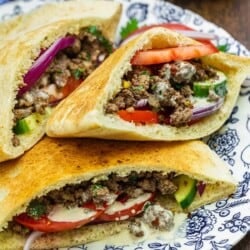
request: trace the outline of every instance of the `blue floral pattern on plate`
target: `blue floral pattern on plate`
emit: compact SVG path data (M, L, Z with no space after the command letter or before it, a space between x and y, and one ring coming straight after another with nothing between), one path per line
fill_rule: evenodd
M221 158L229 164L229 167L234 176L239 182L238 188L235 194L231 197L203 207L192 212L188 218L185 230L186 234L176 234L176 239L172 242L168 242L162 238L156 237L150 240L146 240L133 244L114 245L103 242L98 242L84 245L72 248L69 250L92 250L96 249L111 250L157 250L200 249L227 250L232 248L250 229L250 218L249 214L250 208L250 117L249 105L250 103L250 79L247 79L242 85L240 96L236 105L233 110L231 115L222 128L217 132L204 140ZM156 0L116 0L123 4L123 12L120 27L126 23L131 18L136 18L141 25L165 22L175 22L184 23L197 30L206 32L215 33L220 37L217 42L217 46L227 44L231 53L249 56L250 54L248 50L223 29L207 21L200 16L188 10L183 9L170 3ZM6 20L14 16L31 10L47 2L56 1L58 0L20 0L16 1L0 0L0 20ZM117 32L117 42L119 39L119 32Z

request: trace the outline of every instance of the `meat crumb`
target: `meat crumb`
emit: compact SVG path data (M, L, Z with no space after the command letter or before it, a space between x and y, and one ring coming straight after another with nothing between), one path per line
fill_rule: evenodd
M138 219L134 219L136 220L131 221L128 227L129 228L129 232L133 235L137 237L142 237L144 236L144 232L143 230L141 221Z
M143 215L143 219L145 223L154 228L161 230L170 230L170 229L173 225L174 217L172 212L171 211L164 208L157 204L153 205L151 205L148 207L147 208Z

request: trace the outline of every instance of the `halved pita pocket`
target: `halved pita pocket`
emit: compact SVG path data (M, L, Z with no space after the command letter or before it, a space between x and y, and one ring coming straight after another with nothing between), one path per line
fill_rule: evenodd
M236 183L224 162L201 141L177 142L168 143L162 142L126 142L78 139L55 139L45 138L22 157L1 164L0 187L1 191L0 210L0 241L1 249L22 249L30 232L28 229L49 232L36 239L32 249L44 249L70 246L102 239L106 237L129 229L132 233L131 223L146 223L154 228L168 231L173 222L173 213L182 212L189 212L203 205L225 198L234 192L236 188ZM155 217L154 222L149 219L152 212ZM61 222L65 224L57 224Z
M47 135L54 137L92 137L108 139L133 140L155 140L170 141L200 138L208 135L220 128L229 116L237 99L241 84L250 71L250 59L220 52L201 57L199 56L217 51L214 46L203 44L171 31L161 28L154 28L144 33L121 47L78 88L71 96L58 105L47 123Z
M0 162L19 156L34 145L44 134L46 121L52 108L62 99L70 93L110 54L113 48L112 43L121 12L121 4L108 1L70 1L67 2L45 5L27 15L21 16L0 25L0 32L7 42L1 49L0 58L1 85L0 128Z

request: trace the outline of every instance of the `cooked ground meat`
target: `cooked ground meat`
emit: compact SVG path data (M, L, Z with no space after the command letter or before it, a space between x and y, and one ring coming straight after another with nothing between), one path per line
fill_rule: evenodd
M145 193L146 192L156 192L163 194L173 194L177 189L172 180L176 173L171 173L167 175L164 175L160 172L140 172L142 173L131 172L131 174L127 176L119 176L116 174L109 175L107 179L101 179L96 182L92 180L73 185L67 185L60 189L51 191L47 194L32 201L26 211L28 215L37 218L50 212L55 205L62 205L69 208L78 206L80 207L87 202L94 202L97 207L101 207L112 204L117 198L121 200L125 197L125 200L129 198L136 198ZM14 231L23 230L13 222L8 226Z
M199 60L194 61L179 61L157 65L152 65L147 67L143 66L132 66L132 70L125 75L122 80L130 83L130 85L122 88L107 104L105 108L106 113L111 114L117 113L120 110L124 110L141 109L141 108L154 111L158 113L159 121L161 123L169 124L173 126L182 126L188 124L191 120L193 107L190 100L193 93L192 88L192 83L196 80L202 81L212 77L216 77L216 71L207 65L203 65ZM147 104L142 107L138 104L142 100ZM211 99L215 97L211 95Z
M16 137L18 136L14 134L12 138L12 142L13 146L19 146L20 145L20 141L18 137Z
M112 49L111 43L103 37L100 31L93 26L81 30L79 35L75 38L75 42L72 46L61 51L57 54L50 65L42 76L32 88L21 96L17 96L17 102L14 108L14 124L18 120L26 117L35 112L41 114L45 114L45 109L50 103L55 103L62 98L62 94L60 92L67 83L69 78L73 78L80 81L83 80L97 68L110 53ZM13 145L16 146L20 144L15 142L19 139L15 137Z
M143 215L143 220L149 225L160 230L168 230L172 227L173 223L173 215L171 211L165 209L159 205L158 204L154 204L147 207Z
M144 231L142 227L142 222L138 219L134 219L136 220L132 220L129 224L128 229L129 227L129 232L133 235L137 237L143 237L144 235Z
M133 198L137 197L145 192L155 192L157 191L163 194L171 194L175 192L177 188L171 180L173 178L168 175L163 175L157 172L149 173L151 172L145 172L138 174L133 172L128 176L122 177L115 174L111 174L107 180L101 180L97 183L87 182L83 182L79 184L73 185L67 185L61 189L51 191L45 196L43 196L35 200L40 204L42 204L48 207L54 206L56 204L62 204L67 207L81 206L84 203L88 201L93 201L97 204L109 203L116 199L118 195L124 193ZM51 209L46 209L44 210L48 211Z
M142 217L132 219L129 224L129 232L135 236L137 237L141 237L145 235L145 224L146 224L150 227L155 229L167 231L171 229L174 223L174 216L171 211L168 210L164 208L158 204L149 204L148 206L144 208L144 212L142 216Z
M14 221L12 221L8 223L8 230L12 230L11 231L16 233L21 236L25 236L31 232L31 230L26 227L21 225Z

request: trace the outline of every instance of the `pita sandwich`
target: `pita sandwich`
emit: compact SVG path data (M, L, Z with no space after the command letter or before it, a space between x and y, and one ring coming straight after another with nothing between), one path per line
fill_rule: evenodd
M54 106L80 84L111 52L113 48L113 40L121 12L121 4L109 1L70 1L45 5L28 14L15 18L0 25L0 39L5 39L6 43L0 50L1 93L0 110L1 119L0 124L0 162L19 156L34 145L44 134L46 120Z
M203 44L164 28L154 28L140 35L122 46L111 55L108 60L89 77L72 95L57 106L47 124L47 135L54 137L94 137L107 139L128 140L158 140L165 141L186 140L204 137L220 128L229 116L237 99L241 84L250 71L250 59L220 52L211 44Z
M30 246L33 240L32 249L47 249L72 246L99 240L126 230L136 234L138 230L133 229L133 223L146 223L155 229L168 230L172 225L173 214L180 212L189 212L201 206L226 197L233 193L236 188L236 183L224 162L201 141L175 142L134 142L79 139L54 139L46 137L20 158L2 163L0 170L0 229L0 244L2 250L13 249L22 249L26 243ZM36 231L47 232L42 235ZM150 215L154 214L153 219Z

